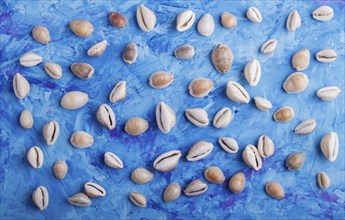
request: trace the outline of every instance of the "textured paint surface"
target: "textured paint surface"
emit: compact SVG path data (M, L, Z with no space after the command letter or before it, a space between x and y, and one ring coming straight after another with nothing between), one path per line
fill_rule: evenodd
M344 127L344 68L344 3L340 1L274 1L262 2L236 1L202 3L198 1L159 2L145 2L157 15L157 24L152 32L146 34L138 28L135 12L139 2L73 1L21 1L1 0L1 83L0 219L72 219L107 219L111 218L148 219L171 219L192 218L196 219L255 218L343 218L345 214ZM209 184L209 189L204 195L196 197L181 196L178 200L167 204L162 201L163 190L170 182L178 182L184 189L192 179L201 178L204 182L203 171L209 165L220 166L226 177L226 183L221 185ZM286 94L282 88L285 78L294 71L290 64L293 53L305 47L311 51L311 65L304 71L309 77L309 85L303 93L295 95ZM210 121L221 107L229 107L236 113L229 127L225 129L216 129L211 125L205 128L194 127L184 116L184 109L193 107L202 107L207 109ZM272 157L263 160L263 169L257 172L247 168L240 155L247 144L256 144L259 136L264 134L271 136L277 150ZM205 13L211 13L215 21L215 31L209 38L203 37L197 33L196 24L188 31L180 33L175 28L177 15L185 9L192 9L196 14L196 22ZM250 104L237 104L229 100L225 94L227 80L235 80L246 88L251 97L260 96L268 98L273 104L272 110L262 112L255 108L252 98ZM68 197L83 190L83 184L88 181L96 181L108 191L106 197L93 199L90 208L76 208L67 203ZM63 77L59 80L53 80L43 71L43 63L35 67L27 68L20 66L18 58L27 51L32 51L43 57L44 62L56 62L63 67ZM227 44L234 52L234 62L230 71L224 75L217 73L211 62L210 56L212 49L219 43ZM165 135L158 129L155 119L156 103L165 101L175 111L177 118L175 129ZM182 150L183 156L175 170L169 173L161 173L153 170L152 165L155 158L162 153L174 149ZM76 111L63 110L59 103L63 94L72 90L88 92L90 100L87 105ZM336 131L339 136L339 156L332 164L323 156L319 146L320 139L330 131ZM197 77L206 77L215 81L215 87L208 97L197 99L188 94L188 83ZM210 141L215 145L213 152L205 159L195 162L187 162L185 156L192 144L202 139ZM116 130L109 131L100 125L94 117L100 103L110 104L117 117ZM137 137L128 136L123 130L126 120L136 115L148 120L150 126L147 132ZM262 67L262 77L257 87L250 87L243 76L244 65L253 59L260 60ZM148 76L159 70L173 72L175 77L173 84L163 90L155 90L148 85ZM90 19L95 29L93 36L86 38L78 38L67 28L71 19ZM91 148L80 150L73 147L69 142L70 135L77 130L84 130L94 135L95 143ZM22 73L31 84L31 91L26 99L20 100L15 97L12 87L12 78L18 72ZM60 136L54 145L48 147L45 143L42 134L43 125L54 118L61 126ZM44 185L50 193L50 202L47 210L40 212L32 202L31 193L39 185ZM80 61L91 63L95 70L94 77L84 82L70 72L69 65ZM290 172L284 166L286 156L295 151L306 151L307 159L300 171ZM245 190L239 195L231 194L227 186L228 178L238 171L244 171L247 180ZM139 186L130 180L130 173L138 166L146 167L154 172L155 178L149 183ZM111 104L107 98L113 86L120 80L126 80L128 88L127 98L121 103ZM41 169L32 169L26 160L26 152L33 145L41 146L44 154L44 163ZM337 98L330 102L323 102L316 97L316 92L321 86L337 85L343 90ZM272 199L264 193L264 184L272 180L280 182L286 193L286 198L280 201ZM334 8L335 16L330 22L318 22L311 17L311 12L324 3ZM288 123L276 123L271 118L275 110L286 105L294 107L296 117ZM318 124L315 132L305 136L294 135L293 130L298 123L309 118L315 118ZM33 40L31 30L36 25L44 25L50 30L52 41L46 46ZM187 61L177 60L173 55L174 48L187 43L193 45L197 51L195 57ZM239 153L232 155L222 150L217 141L220 136L236 137L240 147ZM128 42L134 42L138 45L139 57L133 65L126 65L122 59L122 52ZM302 19L302 27L292 34L288 32L285 25L288 13L296 8ZM105 166L102 155L107 151L114 152L124 161L123 170L113 170ZM107 13L111 11L118 11L128 18L128 26L123 29L115 29L108 23ZM316 52L325 48L333 48L338 54L337 61L329 64L317 62L314 57ZM105 39L111 44L100 58L88 57L85 53L90 46ZM229 11L238 18L238 26L232 30L224 29L218 20L222 11ZM66 160L69 168L66 178L60 181L53 176L53 165L56 160ZM130 191L138 191L146 195L148 202L146 209L136 207L127 199ZM25 109L31 110L34 118L34 127L25 131L18 123L20 112ZM262 24L254 24L245 17L246 8L256 5L263 17ZM261 45L270 38L277 38L278 44L275 54L265 55L259 52ZM328 190L321 190L317 185L316 176L319 171L325 171L333 182Z

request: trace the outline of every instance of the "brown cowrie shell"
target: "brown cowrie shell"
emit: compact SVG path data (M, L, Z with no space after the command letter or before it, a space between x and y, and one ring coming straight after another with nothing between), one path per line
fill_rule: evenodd
M231 29L237 26L237 18L235 16L228 12L223 12L221 15L221 23L225 28L230 29Z
M87 51L87 55L94 57L101 56L104 52L108 44L107 40L104 40L95 44Z
M124 168L123 167L123 163L122 161L118 156L111 152L106 152L104 155L104 161L107 166L111 168L120 169Z
M91 35L93 33L94 29L93 25L88 21L86 20L74 20L70 22L69 27L74 33L75 34L80 37L87 37Z
M333 9L331 7L327 6L323 5L325 6L320 6L320 7L313 11L312 15L314 19L321 21L329 21L334 15Z
M48 44L51 40L49 31L46 27L42 26L35 26L37 27L33 28L32 33L33 36L36 41L43 44Z
M174 112L166 103L162 102L159 102L156 108L156 119L159 129L164 133L168 133L175 125L176 121L176 117Z
M20 115L19 121L21 126L26 129L32 128L34 122L31 112L28 110L23 110Z
M176 167L178 163L180 158L182 155L181 151L177 150L173 150L162 154L156 158L156 159L153 164L153 167L157 170L161 171L162 172L168 172L172 170Z
M256 171L260 170L262 167L262 160L259 153L257 149L254 145L249 144L249 145L246 146L242 154L243 159L246 164L250 167L254 169Z
M129 42L123 52L123 56L122 57L125 63L130 64L134 63L136 60L138 55L137 46L135 43L131 42L130 44Z
M170 184L169 184L166 188L163 195L163 200L166 202L170 202L175 200L179 198L181 194L181 188L179 184L175 182Z
M27 153L27 159L29 163L32 167L37 169L42 167L44 159L43 153L41 149L37 146L34 146L30 148Z
M204 109L200 108L192 108L190 109L186 109L185 114L188 120L195 125L199 127L204 127L208 125L209 124L208 115L206 111Z
M86 132L82 131L76 131L71 135L70 142L73 146L80 149L87 148L93 145L94 139L92 135Z
M295 72L293 73L287 77L283 84L283 87L285 91L289 94L293 94L303 92L306 88L308 84L309 80L307 75L305 73L299 72Z
M223 44L218 44L213 50L211 55L212 63L219 73L224 73L228 72L232 65L233 61L233 55L232 51L227 45Z
M122 14L115 12L110 12L108 15L109 23L110 21L111 25L117 28L124 28L127 24L127 20Z
M306 69L309 65L310 61L310 51L308 49L304 48L295 53L292 58L292 65L297 71L301 71Z
M156 23L156 17L153 11L141 4L142 5L139 5L136 12L136 16L139 27L145 32L150 32L154 27Z
M126 97L127 91L126 81L125 80L121 80L115 85L111 92L109 96L109 100L113 103L119 102L123 101Z
M298 124L294 130L294 133L297 134L302 134L300 135L308 134L312 133L315 129L317 124L315 119L309 119L302 121L299 125Z
M240 103L249 103L250 99L250 97L246 90L238 83L234 81L228 81L227 84L227 88L226 93L229 99L235 102Z
M338 154L339 144L338 134L332 131L326 135L321 139L320 146L322 151L325 156L329 161L334 162L336 159Z
M26 78L21 75L22 74L18 73L14 76L13 81L13 89L15 94L18 98L22 99L26 97L30 91L30 85Z
M56 79L60 79L62 76L62 69L60 65L55 63L50 62L46 62L44 65L44 69L45 71L51 78Z
M237 141L235 139L227 137L222 137L218 139L219 145L227 152L233 154L237 153L239 148L238 145Z
M341 91L341 89L339 87L335 86L328 86L326 87L321 88L317 91L317 95L321 100L326 101L330 101L334 99L338 96Z
M299 27L300 29L301 23L301 18L298 12L296 11L298 10L294 10L292 11L291 11L288 17L286 22L286 26L289 32L293 32L297 30Z
M261 52L265 54L271 54L275 51L278 41L275 39L270 39L266 41L261 47Z
M68 171L68 166L64 160L57 160L54 164L54 165L53 169L55 177L59 179L63 179L66 175Z
M262 97L255 96L257 97L254 97L255 104L258 109L262 111L268 110L272 108L272 105L270 101Z
M189 94L194 97L199 98L201 98L208 95L212 89L214 85L213 81L209 79L205 78L196 78L190 83L189 88Z
M150 76L149 81L150 86L156 89L162 89L167 87L173 82L174 78L173 74L171 73L166 72L162 71L159 71L154 73Z
M33 201L38 208L42 211L46 209L48 207L49 201L49 194L47 190L44 186L39 186L33 191L32 196Z
M129 198L132 203L139 207L143 207L142 208L146 207L147 201L146 202L146 198L143 194L136 192L132 192L129 194Z
M42 61L42 57L36 54L31 52L28 52L26 53L22 56L21 56L19 60L21 65L26 67L30 67L35 66L41 63Z
M329 177L326 173L322 172L319 172L317 176L317 181L320 188L325 189L329 188L331 184L331 181Z
M229 187L230 191L236 194L241 193L244 189L246 180L244 175L243 172L238 172L231 177L229 181Z
M86 194L91 197L104 197L106 194L106 190L101 186L100 185L93 182L88 182L84 184L84 189Z
M143 133L148 129L149 125L147 120L138 117L135 117L128 119L125 125L125 131L130 135L135 136L139 135Z
M323 49L316 53L316 59L320 62L327 63L334 62L336 59L337 58L337 54L334 50L330 49Z
M265 135L261 135L258 141L258 151L261 157L266 158L267 158L273 155L274 153L274 145L272 139Z
M248 82L250 86L256 86L260 80L261 76L261 66L259 62L260 61L255 60L251 60L253 61L247 63L245 67L244 72L245 77Z
M82 207L90 206L92 202L91 201L88 196L84 193L78 193L68 198L68 202L73 205L75 206Z
M185 44L187 45L183 45L174 50L174 54L175 56L176 57L183 60L187 60L192 58L195 54L195 50L193 46L189 45Z
M200 180L198 179L193 181L192 181L187 187L184 191L185 195L189 196L193 196L200 195L206 192L208 188L208 185Z
M92 77L94 73L94 69L93 68L90 64L80 62L78 63L73 63L70 67L71 71L79 78L84 80L88 79Z
M215 24L214 25L214 21L212 15L207 13L208 14L204 14L200 19L197 26L197 29L200 34L207 37L208 36L209 36L213 33Z
M106 104L101 104L97 111L96 116L97 119L99 123L110 130L112 130L115 128L116 124L116 118L114 113L110 106Z
M306 159L306 156L304 152L294 152L296 153L292 153L287 157L285 165L289 170L296 170L302 167Z
M281 185L277 182L268 182L265 186L265 190L267 194L273 198L278 199L283 199L285 197L285 193L284 190Z
M61 102L61 106L66 109L69 110L75 110L80 108L84 106L88 101L88 94L83 92L77 91L72 91L67 93L62 97Z
M139 167L134 170L131 175L131 178L135 183L140 184L144 184L151 181L152 180L154 176L153 173L145 168L141 167Z
M213 144L209 142L203 141L199 141L192 146L188 152L187 156L186 157L188 161L196 161L201 159L207 156L212 152L213 148Z
M213 122L214 127L219 128L226 128L230 123L232 119L232 110L227 107L225 107L218 111L214 117Z
M292 108L288 106L283 106L285 107L282 107L275 112L273 116L274 120L278 122L287 122L291 120L294 116L294 112L293 108Z
M260 11L255 7L252 7L248 8L248 9L246 13L247 18L251 21L255 23L261 23L262 21L262 17Z
M43 128L43 135L45 140L48 146L49 145L53 145L56 141L59 135L60 129L60 127L56 120L52 120L45 124L45 126Z
M180 32L182 32L188 30L193 24L195 20L195 14L194 12L190 10L187 10L180 13L177 18L177 22L176 29Z
M207 180L212 183L218 184L222 184L225 180L225 177L221 169L215 166L208 166L204 171L204 175Z

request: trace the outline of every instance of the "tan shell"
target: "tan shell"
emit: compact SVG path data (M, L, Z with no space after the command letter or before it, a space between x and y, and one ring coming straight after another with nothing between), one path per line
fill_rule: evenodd
M128 43L125 49L124 49L122 57L125 63L130 64L134 63L136 61L138 54L137 45L135 43L131 42L132 43Z
M62 69L60 65L55 63L50 62L46 62L44 65L45 72L51 77L54 79L60 79L62 76Z
M33 201L38 208L42 211L46 209L48 207L49 201L49 194L47 190L44 186L39 186L33 191L32 196Z
M235 174L230 178L228 186L229 186L230 191L236 194L240 193L244 190L245 184L246 181L245 176L243 172L239 172Z
M179 46L176 50L175 48L174 53L175 57L176 57L183 60L187 60L192 58L195 54L195 50L193 46L186 44L181 46Z
M334 99L338 96L341 91L341 89L339 87L335 86L328 86L326 87L321 88L317 91L317 95L321 100L326 101L330 101Z
M163 199L166 202L170 202L175 200L179 198L181 194L181 188L179 184L175 182L170 184L169 184L166 188L164 192Z
M246 13L247 17L250 21L251 21L255 23L261 23L262 21L262 17L260 11L255 7L252 7L248 8L248 9Z
M153 173L145 168L141 167L139 167L134 170L131 175L131 178L135 183L140 184L144 184L151 181L152 180L154 176Z
M136 13L137 21L140 28L145 32L150 32L154 27L156 23L156 17L153 11L152 11L142 4L138 6Z
M18 73L14 76L13 81L13 89L15 94L18 98L22 99L26 97L30 91L30 85L26 78L21 75L22 74Z
M200 195L206 192L208 188L208 185L200 180L198 179L193 181L192 181L187 187L184 191L185 195L189 196L193 196Z
M28 151L26 156L29 163L32 167L37 169L42 167L44 160L44 158L42 150L37 146L32 146Z
M305 70L309 65L310 61L310 51L308 49L304 48L295 53L292 58L292 64L293 68L294 68L299 71Z
M115 12L110 12L108 15L109 22L113 25L112 26L119 28L124 28L127 24L127 20L122 14Z
M154 73L150 76L149 81L150 86L156 89L162 89L167 87L172 83L174 79L174 75L171 73L166 72L162 71L159 71Z
M255 96L257 97L254 97L255 104L258 109L262 111L268 110L272 108L272 105L270 101L262 97Z
M315 119L309 119L302 121L299 125L298 124L294 130L294 133L297 134L302 134L300 135L308 134L312 133L315 129L317 124Z
M320 188L325 189L329 188L331 184L331 181L329 177L326 173L322 172L319 172L317 176L317 181Z
M201 98L208 95L212 89L214 85L213 81L209 79L205 78L196 78L190 83L189 88L189 94L194 97L199 98Z
M289 170L295 170L300 169L303 165L306 159L306 156L304 152L294 152L296 153L292 153L287 157L285 165Z
M261 158L257 149L254 145L249 144L249 145L246 146L242 154L243 159L246 164L250 167L254 169L256 171L260 170L262 167L262 162Z
M53 170L56 178L61 179L63 179L66 175L68 171L68 166L64 160L57 160L54 164Z
M274 153L274 144L272 140L268 136L264 135L261 135L258 141L258 151L261 157L266 158L267 158L273 155Z
M62 97L61 102L61 106L66 109L69 110L75 110L80 108L84 106L88 101L88 94L83 92L77 91L72 91L67 93Z
M321 21L327 21L331 20L334 15L333 9L331 7L324 5L325 6L320 6L320 7L313 11L312 15L314 19Z
M70 22L69 27L77 36L82 37L86 37L90 36L93 33L94 29L93 25L88 21L86 20L74 20Z
M70 67L71 71L79 78L84 80L88 79L92 77L94 73L94 69L93 68L90 64L80 62L78 63L73 63Z
M68 198L68 202L73 205L75 206L82 207L90 206L92 202L91 201L88 196L84 193L78 193Z
M174 112L166 103L162 102L158 103L158 104L156 108L156 118L157 124L160 130L164 133L168 133L175 125L176 121L176 117Z
M238 83L234 81L228 81L227 84L227 88L226 93L229 99L235 102L240 103L249 103L250 99L250 97L246 90Z
M100 56L103 54L106 49L106 48L108 45L108 44L107 40L102 40L104 41L99 42L94 45L87 51L87 55L95 57Z
M273 116L274 120L280 122L287 122L291 120L294 116L294 112L293 108L292 108L288 106L285 106L281 108L276 111Z
M27 129L32 128L34 121L34 120L30 111L28 110L23 110L20 115L19 122L20 120L20 124L23 128Z
M192 108L190 109L186 109L185 114L189 121L195 125L200 127L204 127L208 125L209 123L208 115L206 111L204 109L200 108Z
M214 21L212 15L207 13L208 14L204 14L200 19L197 26L197 29L200 34L204 36L209 36L213 33L214 29Z
M164 153L157 157L153 164L154 168L162 172L169 172L174 169L177 165L179 161L179 160L182 155L181 151L177 150L173 150Z
M186 11L181 12L177 18L176 24L176 29L180 32L182 32L188 30L193 24L195 20L195 13L193 11L189 10L184 10Z
M146 207L147 201L146 202L146 198L143 194L136 192L132 192L129 194L129 198L132 203L139 207L143 207L142 208Z
M214 127L219 128L225 128L229 125L231 121L233 116L232 115L232 110L227 107L225 107L218 111L214 117L213 122Z
M303 92L306 88L308 84L309 80L307 75L305 73L299 72L295 72L293 73L287 77L283 84L283 87L285 91L289 94L293 94Z
M116 124L116 119L115 114L109 105L105 104L101 104L97 111L96 116L97 119L99 123L110 130L112 130L115 128Z
M86 194L91 197L104 197L106 194L106 190L101 186L100 185L93 182L88 182L84 184L84 189Z
M288 17L286 22L286 26L289 32L293 32L297 30L299 27L300 29L301 23L301 18L298 12L296 11L298 10L294 10L292 11L291 11Z
M219 73L224 73L228 72L232 65L233 61L233 55L232 51L227 45L223 44L218 44L213 50L211 55L212 63Z
M261 47L261 52L265 54L272 54L275 50L277 46L278 41L275 39L270 39L266 41Z
M121 80L115 85L111 92L109 96L109 100L113 103L119 102L123 101L126 97L127 93L127 85L125 80Z
M337 133L336 133L332 131L326 135L321 139L320 146L322 151L325 156L330 162L334 162L337 158L339 147L339 139Z
M225 177L222 171L222 170L215 166L209 166L211 167L207 167L204 171L204 175L207 180L212 183L218 184L222 184L225 180Z
M44 128L43 129L43 134L44 138L46 141L47 145L53 145L56 141L59 135L60 129L60 127L57 121L53 120L45 124Z
M41 63L42 61L42 57L36 54L31 52L29 52L25 53L25 54L21 56L19 60L21 65L26 67L30 67L35 66Z
M277 182L268 182L265 186L265 190L267 194L273 198L278 199L283 199L285 197L285 193L284 190L281 185Z
M118 156L111 152L106 152L104 155L104 161L107 166L111 168L119 169L123 168L123 163L122 161Z
M226 28L231 29L237 26L237 18L235 16L228 12L223 12L221 15L221 24Z
M42 26L35 26L37 27L33 28L32 33L33 36L36 41L41 43L44 44L48 44L51 40L49 31L46 27Z
M86 132L82 131L77 131L73 133L70 139L70 143L75 147L80 149L87 148L93 145L94 141L94 139L92 135Z
M128 119L125 125L125 131L129 134L135 136L139 135L143 133L148 129L149 125L147 120L138 117L135 117Z
M199 141L192 146L188 152L187 156L186 157L188 161L196 161L201 159L207 156L212 152L213 148L213 144L209 142L203 141Z

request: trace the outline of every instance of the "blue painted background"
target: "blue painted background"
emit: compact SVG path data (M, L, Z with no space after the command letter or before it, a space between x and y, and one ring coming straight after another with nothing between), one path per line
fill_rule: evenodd
M194 1L148 1L144 3L156 13L157 23L152 33L144 33L137 25L135 14L139 1L116 2L112 1L21 1L1 0L1 86L0 219L76 219L115 218L128 219L217 218L343 218L345 214L344 124L345 120L344 68L344 5L343 1L212 1L208 2ZM209 184L209 189L204 195L196 197L183 196L171 203L164 203L162 199L163 191L168 184L177 181L184 189L192 179L201 178L204 182L203 171L209 165L220 166L226 177L226 182L221 185ZM304 71L309 77L309 85L303 93L295 95L286 94L281 87L286 77L294 71L290 63L293 53L305 47L309 49L312 57L309 67ZM236 113L229 127L225 129L216 129L211 125L205 128L194 127L184 116L185 108L202 107L208 110L210 121L220 108L229 107ZM263 167L258 173L252 170L242 161L241 152L247 144L256 144L259 136L264 134L271 136L277 149L271 158L263 160ZM198 34L195 23L190 30L180 33L175 30L177 15L185 9L191 9L196 13L196 23L203 13L211 13L215 21L215 31L208 39ZM249 104L236 104L227 98L225 93L227 80L234 80L245 86L251 97L260 96L268 98L273 104L272 110L262 112L255 108L253 98ZM77 208L67 203L67 198L83 189L83 184L88 181L99 182L107 191L107 197L92 199L92 206L85 208ZM234 62L230 71L224 75L217 73L211 62L210 55L213 48L218 42L226 44L233 50ZM155 108L158 101L164 101L175 111L177 118L176 126L170 133L164 134L158 129L155 119ZM169 173L161 173L152 169L153 160L162 153L174 149L182 150L183 155L176 169ZM64 109L59 105L62 94L72 90L86 91L91 101L80 110L70 111ZM322 155L319 145L320 139L330 131L337 131L340 141L338 158L333 164ZM215 81L215 87L208 97L197 99L188 94L188 85L195 77L207 77ZM197 162L187 162L185 156L192 144L203 139L212 142L215 146L213 152L206 158ZM100 103L110 104L118 118L115 131L108 131L96 121L95 114ZM163 90L155 90L148 85L148 76L159 70L174 72L175 79L172 85ZM150 126L147 132L137 137L128 136L123 130L126 120L137 115L148 120ZM257 87L250 87L244 78L243 71L245 64L252 59L258 59L262 66L262 77ZM68 29L68 24L72 19L89 19L96 29L90 38L79 38ZM91 148L80 150L73 147L69 142L70 135L77 130L84 130L94 135L95 143ZM20 100L15 97L12 87L12 78L18 72L22 73L31 84L31 91L25 99ZM57 120L61 128L60 135L55 145L49 147L45 144L42 133L43 124L53 119ZM39 185L44 185L50 193L50 202L46 211L40 212L31 201L31 193ZM70 64L79 61L90 63L95 69L94 77L86 81L80 80L69 71ZM301 170L294 172L288 171L284 166L286 156L295 151L306 151L307 159ZM245 190L239 195L232 194L227 188L229 177L238 171L244 171L247 180ZM41 146L45 159L42 169L32 169L26 160L26 152L33 145ZM126 80L128 88L127 98L121 103L112 104L107 100L112 87L120 80ZM146 185L138 185L130 180L131 171L140 166L145 167L154 172L155 179ZM286 191L286 198L280 201L272 199L263 192L265 183L272 180L279 181ZM322 86L336 85L343 90L336 99L330 102L323 102L316 97L316 91ZM311 12L324 3L334 8L335 17L329 22L318 22L311 17ZM294 135L293 129L300 121L314 117L318 124L315 133L305 136ZM272 121L273 112L285 104L295 109L295 118L286 124ZM31 29L37 25L44 25L50 30L52 41L46 46L32 40ZM227 153L216 143L220 136L235 137L239 143L240 151L235 156ZM193 45L197 51L195 57L187 61L177 60L173 55L174 48L187 43ZM138 44L138 59L133 65L126 65L121 58L123 49L129 41ZM35 67L26 68L19 64L18 58L27 51L32 51L43 57L43 63ZM103 154L107 151L115 152L123 161L125 167L121 170L114 170L106 167L103 162ZM302 27L293 33L289 33L285 26L287 15L296 8L302 17ZM108 23L107 14L111 11L118 11L128 18L128 26L123 29L115 29ZM333 48L338 54L337 61L329 64L317 62L314 57L316 52L325 48ZM53 80L43 71L43 64L48 61L55 62L63 67L63 77L59 80ZM111 43L103 56L95 58L86 56L87 48L104 39ZM222 11L229 11L238 18L238 26L232 30L224 29L218 20ZM57 180L54 176L52 168L55 160L67 160L69 171L65 179ZM136 207L127 199L130 191L139 191L146 195L149 204L144 209ZM19 113L26 108L31 111L35 121L32 129L25 130L19 126ZM245 17L246 8L254 5L262 12L263 20L261 24L254 24ZM320 170L328 173L332 181L331 187L325 191L317 187L316 176ZM278 44L275 54L265 55L259 52L262 43L271 38L277 38Z

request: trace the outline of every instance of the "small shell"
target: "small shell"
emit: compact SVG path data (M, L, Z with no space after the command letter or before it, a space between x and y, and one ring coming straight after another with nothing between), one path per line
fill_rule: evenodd
M260 97L256 97L258 96L254 97L255 104L258 109L262 111L268 110L272 108L272 105L270 101L264 98Z
M144 184L152 180L154 176L153 173L145 168L139 167L134 170L131 175L131 178L135 183L140 184Z
M94 141L94 139L92 135L86 132L82 131L77 131L73 133L70 139L70 143L75 147L80 149L87 148L93 145Z
M180 32L182 32L188 30L193 24L195 20L195 14L194 12L190 10L187 10L180 13L177 18L177 22L176 29Z
M232 116L232 110L227 107L225 107L218 111L214 117L213 122L214 127L219 128L226 128L230 123L233 117Z
M204 14L200 19L198 23L198 24L197 28L199 33L204 36L209 36L213 33L214 29L214 22L213 18L211 14Z
M192 146L188 152L187 156L186 157L188 161L196 161L201 159L207 156L212 152L213 148L213 144L209 142L203 141L199 141Z
M111 168L120 169L124 168L123 167L123 163L122 161L118 156L111 152L106 152L104 155L104 161L107 166Z
M302 167L306 159L306 156L304 152L296 152L289 155L286 160L285 166L290 170L296 170Z
M49 145L53 145L56 141L59 135L60 129L60 127L56 120L52 120L45 124L45 126L43 128L43 135L45 140L48 146Z
M274 153L274 144L272 140L267 136L265 135L261 135L258 141L258 151L261 157L266 158L267 158L273 155Z
M80 62L78 63L74 63L70 66L70 70L79 78L84 80L88 79L92 77L94 73L94 69L93 68L90 64Z
M261 23L262 21L262 17L260 11L255 7L252 7L248 8L248 9L246 13L247 17L250 21L251 21L255 23Z
M170 184L169 184L166 188L164 192L163 199L166 202L170 202L175 200L179 198L181 194L181 188L179 184L175 182Z
M49 194L47 190L44 186L39 186L33 191L32 196L33 201L36 205L41 211L45 210L48 206L49 202Z
M337 58L337 54L334 50L330 49L323 49L316 53L316 59L320 62L327 63L334 62L336 59Z
M211 167L207 167L204 171L204 175L207 180L212 183L218 184L222 184L225 180L225 177L222 171L222 170L215 166L209 166Z
M265 190L267 194L273 198L278 199L283 199L285 197L285 193L284 190L281 185L277 182L268 182L265 186Z
M176 121L176 117L174 112L166 103L162 102L158 103L158 104L156 108L156 118L157 124L160 130L164 133L168 133L175 125Z
M157 71L159 72L156 72L150 76L149 81L150 86L156 89L162 89L167 87L172 83L174 79L174 75L171 73L166 72L162 71Z
M128 43L128 44L124 50L123 52L123 56L122 57L125 63L130 64L134 63L136 61L138 54L137 45L135 43L131 42L132 43Z
M88 94L83 92L77 91L72 91L67 93L62 97L61 102L61 106L66 109L69 110L75 110L80 108L84 106L88 101Z
M235 102L240 103L249 103L250 99L250 97L246 90L238 83L234 81L229 81L228 80L226 93L229 99Z
M244 175L243 172L238 172L230 178L229 183L229 187L230 191L236 194L241 193L244 189L246 180Z
M106 194L106 190L101 186L100 185L93 182L88 182L84 184L84 189L86 194L91 197L104 197Z
M13 81L13 89L15 94L18 98L22 99L26 97L30 91L30 85L26 78L21 75L22 74L18 73L14 76Z
M186 109L185 114L189 121L195 125L200 127L204 127L208 125L209 123L208 115L206 111L204 109L200 108L193 108L191 109Z
M333 162L336 160L338 153L339 146L339 142L338 135L334 132L332 131L326 135L321 139L320 146L322 151L325 156L329 161Z
M150 32L154 27L156 23L156 17L153 11L152 11L142 4L138 6L136 13L137 21L140 28L145 32Z
M97 119L99 123L110 130L112 130L115 128L116 124L116 118L114 113L110 106L106 104L101 104L97 111L96 116Z
M288 106L285 106L281 108L276 111L273 116L274 120L280 122L287 122L291 120L294 116L294 112L293 108L292 108Z
M31 112L28 110L23 110L20 115L19 122L20 120L20 124L23 128L27 129L32 128L34 122Z
M115 85L111 92L109 96L109 100L113 103L119 102L123 101L126 97L127 91L126 81L125 80L121 80Z
M289 94L293 94L303 92L306 88L308 84L309 80L307 75L305 73L299 72L295 72L293 73L287 77L283 84L283 87L285 91Z
M334 15L333 9L331 7L327 6L320 6L320 7L313 11L312 15L314 19L321 21L329 21Z
M62 76L62 69L60 65L55 63L50 62L46 62L44 65L45 72L52 78L55 79L60 79Z
M57 160L54 164L54 165L53 169L55 177L59 179L63 179L66 175L68 171L68 166L64 160Z
M154 161L153 165L155 169L160 171L163 172L168 172L174 169L177 165L182 154L179 150L173 150L162 154Z
M221 24L226 28L231 29L237 26L237 18L233 15L232 14L227 12L223 12L221 15Z
M94 29L93 25L88 21L86 20L74 20L70 22L69 27L74 33L75 34L80 37L87 37L91 35L93 33Z
M260 80L261 76L261 66L258 60L252 60L252 61L246 64L244 71L245 78L246 78L250 86L256 86Z
M292 64L293 68L294 68L299 71L305 70L309 65L310 61L310 51L308 49L304 48L295 53L292 58Z
M143 194L136 192L132 192L129 194L129 198L132 203L139 207L143 207L142 208L146 207L146 202L147 204L146 198Z
M233 154L237 153L239 148L238 145L237 141L235 139L227 137L222 137L218 139L219 145L227 152Z
M92 202L91 201L88 196L84 193L78 193L68 198L68 202L73 205L75 206L82 207L90 206Z
M232 65L233 61L233 54L231 49L226 45L222 44L218 44L213 50L211 55L212 63L219 73L224 73L228 72Z
M49 31L46 27L42 26L35 26L37 27L33 28L32 33L33 36L36 41L43 44L48 44L51 40Z
M104 41L99 42L94 45L87 51L87 55L95 57L96 56L101 56L104 52L108 44L107 40L102 40Z
M27 159L29 163L32 167L37 169L42 167L44 159L43 153L41 149L37 146L34 146L30 148L27 153Z
M148 129L149 125L147 120L138 117L134 117L127 120L127 121L125 125L125 131L129 134L133 136L135 136L139 135L143 133Z
M184 191L185 195L189 196L193 196L200 195L206 192L208 188L208 185L200 180L197 179L197 180L192 181L187 187Z
M317 176L317 181L320 188L325 189L329 188L331 184L331 181L329 177L326 173L322 172L319 172Z
M312 133L315 129L317 124L315 119L309 119L302 121L299 125L298 124L294 130L294 133L297 134L302 134L300 135L308 134Z
M176 57L183 60L187 60L192 58L195 54L195 50L193 46L186 44L181 46L176 49L175 49L174 53L175 57Z
M205 78L196 78L190 83L189 87L189 91L190 95L197 98L201 98L208 95L212 89L214 85L213 81L209 79Z
M108 15L109 22L110 22L112 26L119 28L124 28L127 24L127 20L122 14L115 12L110 12Z
M321 100L326 101L330 101L334 99L338 96L341 91L342 90L338 87L334 86L328 86L326 87L321 88L317 91L317 95Z
M262 167L262 161L258 151L256 147L250 144L246 146L242 154L243 159L244 161L248 166L252 168L256 171L260 170Z
M286 22L286 26L289 32L293 32L297 30L299 27L300 29L301 23L301 18L298 12L296 11L298 10L294 10L292 11L291 11L288 17Z
M21 56L19 60L21 65L26 67L30 67L35 66L41 63L42 61L42 57L41 57L36 54L31 52L28 52L26 53L22 56Z
M275 51L278 41L275 39L270 39L266 41L261 47L261 52L265 54L271 54Z

